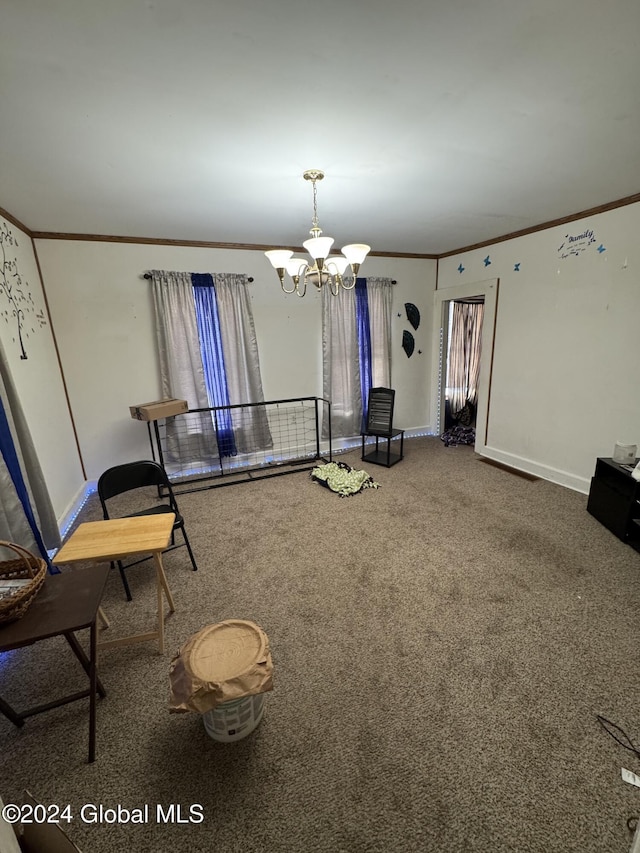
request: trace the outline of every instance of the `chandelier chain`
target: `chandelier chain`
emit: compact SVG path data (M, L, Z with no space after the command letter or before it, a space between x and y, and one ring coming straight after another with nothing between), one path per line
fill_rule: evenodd
M319 236L322 232L319 226L317 211L317 179L313 177L312 181L313 193L313 214L312 227L310 233L314 236Z

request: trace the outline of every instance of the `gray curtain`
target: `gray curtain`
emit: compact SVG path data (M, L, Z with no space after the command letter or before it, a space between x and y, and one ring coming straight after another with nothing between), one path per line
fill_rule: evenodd
M163 396L187 400L190 409L205 408L209 406L204 377L190 273L153 270L151 274L151 283L155 312L162 392ZM208 468L219 463L213 420L210 413L191 413L168 419L166 423L166 439L165 462L196 468Z
M323 396L331 401L332 436L338 438L360 435L362 422L362 398L356 316L356 290L340 290L335 297L326 286L321 290L323 321ZM391 387L391 346L392 284L389 278L366 278L371 346L371 365L372 383L374 387ZM328 438L328 426L323 422L323 438Z
M333 295L326 285L321 291L323 326L322 344L323 352L323 396L331 402L332 438L349 437L360 434L362 418L362 405L360 385L359 355L356 322L356 306L355 289L347 290L340 289L337 295ZM328 425L323 422L323 438L328 438Z
M61 540L57 521L50 497L21 404L11 375L3 346L0 341L0 393L23 477L29 496L30 502L45 548L51 550L60 547ZM40 551L5 463L0 454L0 538L21 545L37 555Z
M391 387L391 327L393 286L390 278L371 278L367 277L366 281L370 323L372 374L372 387Z
M264 399L257 344L249 289L246 274L216 273L214 279L230 404L263 403ZM239 453L272 448L272 440L264 406L254 406L240 409L231 409L231 413L236 447Z
M39 551L33 534L14 486L11 476L2 456L0 454L0 539L11 541L24 547L37 554ZM12 559L8 555L1 559Z

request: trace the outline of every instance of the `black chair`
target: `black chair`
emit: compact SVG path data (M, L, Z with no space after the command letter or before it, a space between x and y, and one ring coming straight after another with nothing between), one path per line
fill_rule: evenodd
M176 516L173 528L171 543L167 551L186 545L194 571L198 568L186 532L183 518L179 512L174 493L164 468L156 462L146 460L114 466L103 473L98 481L98 494L102 507L104 519L119 517L128 517L173 512ZM149 487L156 487L159 499L166 498L165 502L133 512L114 516L109 514L107 501L125 493ZM132 600L131 592L125 574L125 570L150 558L146 557L125 565L119 560L111 563L113 567L117 562L127 599ZM175 545L175 532L179 528L185 542Z
M362 433L362 460L390 467L400 461L403 457L404 429L393 428L393 416L395 397L395 390L381 387L369 389L368 408L365 427ZM375 436L375 450L365 454L365 439L369 436ZM391 441L400 436L399 449L399 454L391 452ZM386 451L379 449L379 438L387 439Z

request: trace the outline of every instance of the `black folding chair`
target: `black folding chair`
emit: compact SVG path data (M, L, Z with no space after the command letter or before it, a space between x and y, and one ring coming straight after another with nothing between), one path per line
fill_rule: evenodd
M103 473L98 481L98 493L105 519L117 517L129 517L170 512L175 513L171 544L167 551L186 545L194 572L198 568L186 532L183 518L180 513L169 479L163 467L156 462L144 460L114 466ZM148 487L156 487L159 499L166 498L164 502L132 512L127 512L123 515L110 515L106 502L119 495ZM150 558L146 557L125 565L119 560L111 565L117 564L128 601L132 600L131 592L125 574L125 570ZM175 544L175 532L178 528L181 532L185 543Z
M393 417L395 398L395 390L382 387L378 387L369 389L367 419L362 435L362 460L389 467L400 461L403 457L404 429L393 428ZM369 436L375 436L375 450L365 454L365 439ZM399 448L399 453L392 453L392 439L400 437ZM379 445L379 438L387 439L386 450L380 450Z

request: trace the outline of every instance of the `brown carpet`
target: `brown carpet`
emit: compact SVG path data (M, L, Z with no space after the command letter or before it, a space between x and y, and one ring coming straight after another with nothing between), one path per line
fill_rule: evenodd
M620 779L621 766L639 772L639 761L602 730L595 714L610 718L640 744L640 555L617 539L586 512L586 497L542 480L532 482L481 462L470 447L445 448L437 438L407 440L405 460L391 469L362 464L356 451L339 458L372 474L381 486L344 499L311 480L307 472L179 497L200 570L192 573L184 547L166 556L165 565L178 610L167 622L167 655L160 657L153 643L102 651L99 670L109 696L98 703L98 761L87 765L88 710L86 700L30 719L20 731L0 716L0 797L11 802L27 787L42 803L70 804L76 816L84 803L136 808L149 804L153 813L147 826L89 825L76 818L67 831L85 853L168 851L373 853L481 851L531 853L612 853L629 849L628 817L640 814L640 792ZM268 633L274 661L274 686L261 726L245 740L223 745L208 738L198 715L168 715L168 667L173 652L200 627L227 618L252 619ZM54 640L1 658L1 694L19 708L84 686L82 672L65 643ZM154 604L151 563L130 571L134 602L126 604L117 573L111 575L104 601L114 635L153 624ZM166 826L155 822L155 804L203 805L204 822ZM97 499L90 500L80 520L99 518Z

